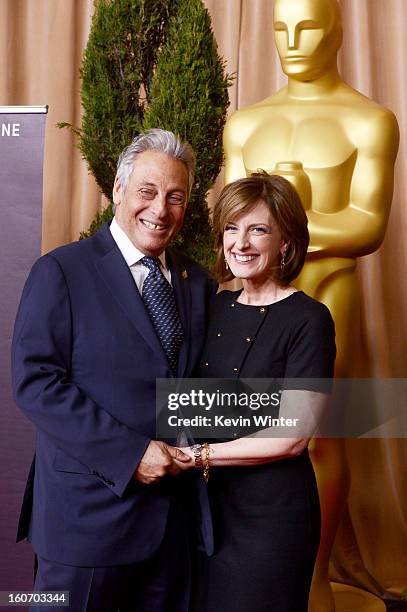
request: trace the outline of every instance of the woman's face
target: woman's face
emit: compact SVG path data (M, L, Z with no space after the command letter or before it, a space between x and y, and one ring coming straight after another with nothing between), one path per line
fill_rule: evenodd
M258 282L269 280L273 273L273 268L280 266L281 255L286 248L279 229L268 207L264 202L260 201L253 209L226 223L223 236L223 243L225 259L235 277L243 279L249 279Z

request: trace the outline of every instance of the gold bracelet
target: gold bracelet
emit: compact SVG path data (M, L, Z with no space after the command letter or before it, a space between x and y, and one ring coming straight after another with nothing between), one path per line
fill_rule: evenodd
M209 444L205 442L205 443L202 444L202 449L203 449L205 453L203 461L203 476L205 483L208 483L209 477L209 473L210 465L209 461L210 453L210 448Z

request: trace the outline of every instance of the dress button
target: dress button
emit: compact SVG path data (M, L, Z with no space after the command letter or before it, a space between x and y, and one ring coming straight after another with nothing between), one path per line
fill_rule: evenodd
M234 373L235 372L238 372L238 368L234 367L236 368L233 368Z
M221 332L218 332L217 335L219 338L221 336Z
M204 362L206 363L204 364L206 367L210 365L209 364L208 362Z
M231 303L231 307L234 308L235 306L235 304L233 303Z
M251 338L250 337L246 337L246 342L248 342L248 344L251 340Z
M263 307L262 307L258 310L262 313L264 313L266 309Z

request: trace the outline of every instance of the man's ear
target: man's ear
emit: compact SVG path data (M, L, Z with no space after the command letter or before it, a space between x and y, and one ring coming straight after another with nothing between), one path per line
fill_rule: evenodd
M116 174L116 176L114 182L113 191L112 196L113 194L113 201L116 207L121 204L122 197L123 195L120 180Z

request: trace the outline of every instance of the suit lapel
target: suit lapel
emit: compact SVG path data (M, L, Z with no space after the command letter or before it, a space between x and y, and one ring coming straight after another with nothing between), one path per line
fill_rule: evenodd
M136 328L153 351L168 363L167 358L150 319L130 271L122 255L110 233L109 226L105 225L94 237L101 245L105 247L96 261L96 267L100 275L104 281L112 295L124 312L129 320Z
M191 292L187 269L183 268L176 254L167 249L167 260L171 273L171 281L174 291L179 314L184 332L184 339L180 351L178 367L178 377L182 378L185 374L187 368L189 353L191 333Z

